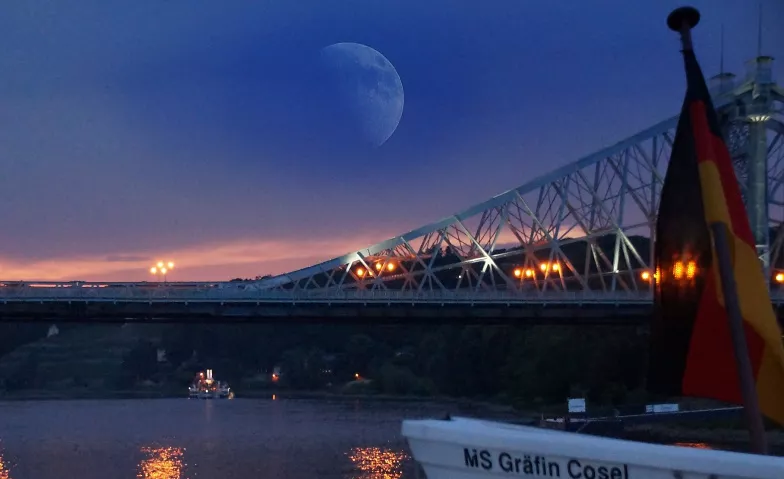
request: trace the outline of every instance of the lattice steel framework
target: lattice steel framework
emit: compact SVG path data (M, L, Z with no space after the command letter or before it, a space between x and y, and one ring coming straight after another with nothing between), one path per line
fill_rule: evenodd
M551 294L557 291L636 292L650 291L650 265L652 261L652 240L660 192L678 117L673 117L618 143L447 218L342 257L260 282L263 289L353 289L422 291L475 290L504 290L526 295ZM728 74L714 78L713 94L757 238L759 254L772 279L784 267L784 223L784 90L773 83L770 57L759 57L749 63L748 75L738 83Z

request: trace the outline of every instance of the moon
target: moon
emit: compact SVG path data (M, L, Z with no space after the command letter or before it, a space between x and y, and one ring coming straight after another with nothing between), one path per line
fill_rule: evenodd
M365 141L376 147L383 145L394 133L401 119L404 105L404 94L402 82L396 70L389 60L376 50L363 44L346 42L333 44L323 48L321 52L321 59L330 74L340 102L348 108L349 120Z

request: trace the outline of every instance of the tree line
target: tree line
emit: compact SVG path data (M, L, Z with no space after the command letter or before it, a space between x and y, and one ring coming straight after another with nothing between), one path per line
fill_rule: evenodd
M366 391L384 394L428 396L433 395L496 400L522 405L562 403L567 397L580 396L601 404L621 404L643 393L647 338L644 329L626 326L415 325L411 324L367 326L326 324L310 325L279 324L185 325L168 325L156 345L147 340L142 341L125 358L126 379L134 381L160 377L163 368L170 372L180 370L182 380L191 377L199 369L213 368L220 379L228 380L235 389L254 387L253 378L269 377L276 366L280 369L280 380L264 386L296 390L319 390L342 387L358 377L368 379ZM157 347L166 349L167 362L157 364L153 357Z

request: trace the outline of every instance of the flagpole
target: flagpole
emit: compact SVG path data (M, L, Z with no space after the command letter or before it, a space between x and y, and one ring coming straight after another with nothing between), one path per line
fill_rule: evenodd
M727 314L742 396L744 403L744 410L749 431L752 450L759 454L768 454L768 450L764 427L747 346L731 257L726 225L720 222L712 222L710 226L714 242L725 306ZM694 7L681 7L672 11L666 20L669 28L680 33L683 51L693 51L690 30L699 23L700 15Z
M710 225L713 235L726 310L729 322L730 330L744 405L744 410L750 435L752 449L755 453L766 455L768 451L766 436L750 361L737 292L736 283L733 271L726 225L720 222L715 222Z

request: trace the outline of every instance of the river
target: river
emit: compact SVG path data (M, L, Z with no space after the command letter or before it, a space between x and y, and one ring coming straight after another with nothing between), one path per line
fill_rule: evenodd
M189 400L184 398L148 400L69 400L0 402L0 479L94 479L121 478L170 479L274 478L279 479L390 479L413 478L415 469L400 432L401 419L438 416L455 407L429 403L346 400L339 401L280 399Z

